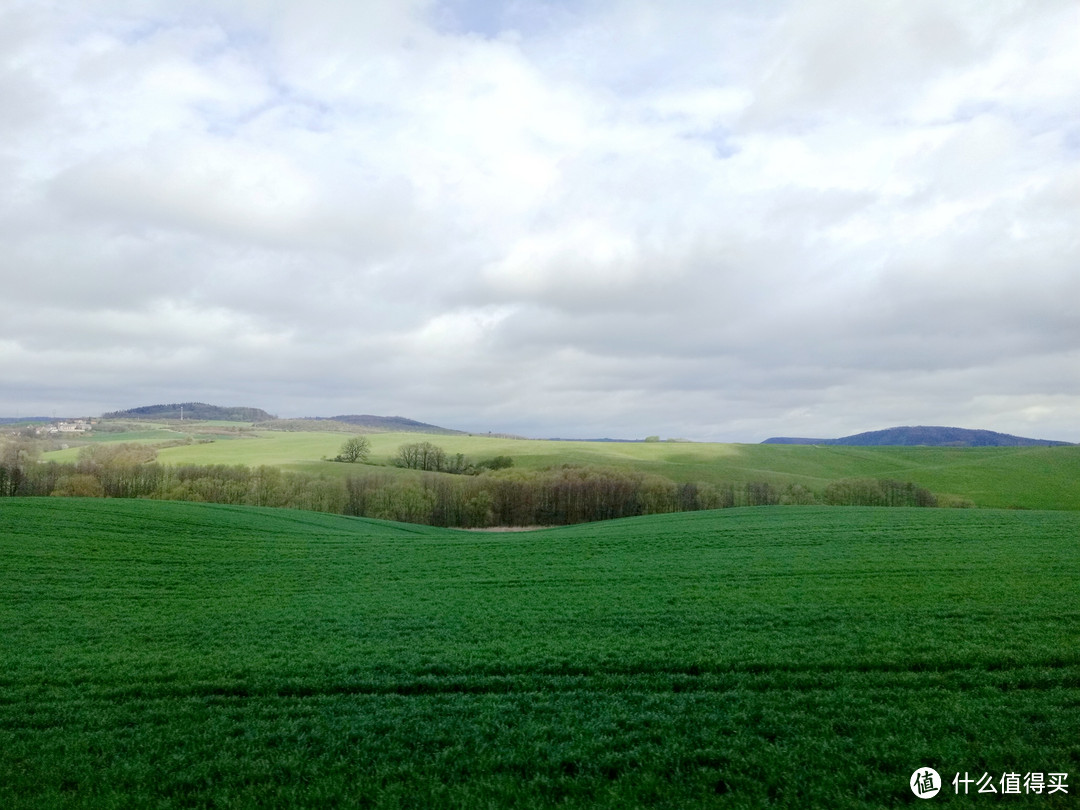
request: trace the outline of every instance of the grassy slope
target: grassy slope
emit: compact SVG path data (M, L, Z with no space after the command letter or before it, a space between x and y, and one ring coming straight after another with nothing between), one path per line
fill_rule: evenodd
M739 482L765 480L781 485L800 483L820 492L830 480L860 477L892 477L926 486L933 491L968 497L980 506L1043 509L1080 509L1080 447L973 448L865 447L691 443L633 443L559 442L466 436L433 436L411 433L370 434L374 463L389 464L401 444L429 440L451 453L462 453L475 460L506 454L514 458L516 466L528 469L567 463L595 464L654 473L679 482ZM330 475L354 475L372 468L319 461L337 454L344 440L341 433L267 431L245 434L242 439L166 448L158 456L163 463L270 465ZM74 461L78 451L74 449L45 454L45 458ZM178 435L162 430L162 441Z
M653 517L511 535L476 534L307 513L197 504L66 499L2 499L0 508L0 638L0 806L14 808L140 806L580 806L597 807L782 806L878 807L911 801L907 780L916 766L931 765L943 772L1069 771L1075 793L1080 754L1080 519L1076 513L874 509L758 509ZM1010 797L1010 806L1057 807L1066 802L1044 796Z

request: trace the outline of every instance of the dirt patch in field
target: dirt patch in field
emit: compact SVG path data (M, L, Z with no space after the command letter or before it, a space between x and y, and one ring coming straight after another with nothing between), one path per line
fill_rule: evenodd
M471 528L465 529L466 531L481 532L523 532L541 530L549 527L536 525L534 526L508 526L477 528Z

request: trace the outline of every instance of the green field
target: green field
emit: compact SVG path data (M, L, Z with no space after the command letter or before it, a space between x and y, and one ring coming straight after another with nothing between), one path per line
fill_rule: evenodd
M846 478L889 478L912 482L939 494L967 498L980 507L1040 509L1080 509L1080 446L995 448L874 447L693 443L642 443L570 442L497 438L480 436L442 436L407 433L368 434L372 447L372 461L386 472L401 444L428 440L452 454L461 453L477 461L504 454L512 457L518 468L537 469L562 464L588 464L656 474L677 482L734 483L765 481L781 486L800 484L820 493L829 482ZM162 448L158 460L168 464L230 464L278 466L286 470L341 476L358 475L377 469L369 465L346 465L323 460L338 454L345 437L342 433L251 431L238 438ZM78 448L43 454L45 460L76 461ZM183 433L159 430L160 442L174 440Z
M524 533L472 533L311 513L202 504L94 499L0 498L0 806L7 808L198 807L884 807L917 802L907 783L916 767L933 766L943 775L1068 772L1069 794L953 797L951 784L933 802L962 806L1073 807L1080 789L1080 515L1074 512L847 508L756 508L657 516Z

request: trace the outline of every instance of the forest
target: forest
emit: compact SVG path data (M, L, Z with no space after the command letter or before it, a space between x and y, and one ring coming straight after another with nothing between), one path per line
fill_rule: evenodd
M747 506L804 505L938 506L939 500L926 488L898 480L870 478L835 480L817 492L797 483L781 487L766 481L735 483L675 482L655 474L590 465L562 464L539 470L516 469L505 458L490 466L473 465L474 475L413 469L404 474L358 464L359 473L345 477L286 471L267 465L168 465L157 462L154 448L138 443L109 443L84 448L77 463L42 462L9 452L0 463L0 496L47 496L139 498L292 508L445 527L554 526L645 515ZM951 500L948 505L971 505Z

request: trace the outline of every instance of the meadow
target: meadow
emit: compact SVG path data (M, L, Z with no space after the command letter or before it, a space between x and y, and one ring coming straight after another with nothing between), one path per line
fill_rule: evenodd
M428 435L413 433L367 433L372 449L371 465L340 464L325 460L337 455L345 438L341 432L300 432L249 430L209 435L195 423L180 430L174 422L155 431L113 435L118 441L134 435L149 443L169 443L190 436L194 443L162 447L157 458L164 464L270 465L289 471L344 478L374 472L411 477L412 471L397 470L391 463L400 445L428 440L451 454L461 453L477 461L503 455L511 456L518 469L537 470L570 463L657 475L677 483L736 484L765 480L776 487L798 484L820 493L832 480L866 478L890 478L914 483L938 494L966 499L980 507L1038 509L1080 509L1080 446L955 448L931 447L863 447L662 442L571 442L460 435ZM70 462L78 459L78 447L43 454L43 459Z
M1039 511L773 507L661 515L519 533L475 533L290 510L118 499L0 498L0 805L7 808L214 807L885 807L916 802L907 782L915 768L931 766L943 774L1068 773L1069 793L998 797L1015 807L1074 806L1080 775L1080 513ZM951 784L933 801L967 807L991 797L954 795Z

